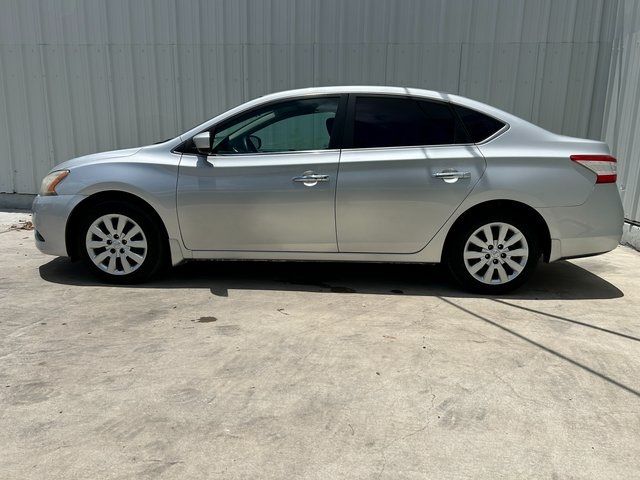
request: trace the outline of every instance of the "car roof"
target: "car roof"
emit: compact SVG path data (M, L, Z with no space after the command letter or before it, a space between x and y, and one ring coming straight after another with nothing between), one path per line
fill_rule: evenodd
M244 111L272 101L326 94L374 94L410 96L449 102L477 110L499 119L511 125L516 124L526 125L527 127L539 129L525 120L487 104L461 96L445 92L417 88L392 86L353 85L351 86L331 86L313 87L282 91L261 96L226 111L202 124L182 134L179 138L185 139L205 129L218 122Z

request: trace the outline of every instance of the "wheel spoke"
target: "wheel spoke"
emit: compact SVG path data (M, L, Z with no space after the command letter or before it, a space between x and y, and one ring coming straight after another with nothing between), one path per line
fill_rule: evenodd
M116 258L115 254L111 254L109 258L109 260L107 268L107 272L111 273L115 273L116 269Z
M98 241L92 241L94 240L87 242L87 247L92 248L99 248L106 247L107 245L106 241L102 240Z
M507 233L508 229L507 225L502 224L499 228L499 231L497 243L499 244L503 244Z
M94 263L99 264L101 264L110 254L110 252L108 250L101 253L94 258L93 259Z
M144 258L144 257L135 253L130 251L126 251L125 254L128 257L134 260L137 264L141 264L143 262Z
M484 258L486 254L485 252L469 251L465 251L463 255L464 259L475 259Z
M140 240L135 240L133 241L128 241L127 246L131 248L145 248L148 246L147 245L146 241Z
M487 244L492 244L494 243L494 239L491 227L490 225L486 225L483 229L483 231L487 240Z
M121 236L122 236L124 228L127 222L126 218L125 217L121 215L117 217L117 221L116 232Z
M528 250L523 248L518 248L520 249L511 250L506 252L508 256L513 257L523 257L528 255Z
M502 264L497 264L496 267L500 280L502 283L506 283L508 280L508 276L505 269Z
M495 270L495 266L492 264L491 264L485 273L483 277L483 279L486 283L490 283L493 277L494 272Z
M117 233L113 226L113 221L112 223L113 216L106 216L103 222L109 233L109 234L113 235L113 234Z
M506 264L510 266L514 271L518 273L522 271L523 270L523 266L516 262L508 258L505 258L504 260Z
M94 225L91 226L90 231L93 234L97 236L101 239L106 240L107 236L98 226L94 224Z
M480 248L486 248L487 244L481 240L481 239L474 235L475 236L470 237L469 242L476 246Z
M133 270L131 266L127 260L123 257L121 257L121 263L125 274L131 273Z
M470 272L473 274L476 274L481 268L487 264L486 261L479 261L479 262L475 264L471 267L468 267Z
M503 244L505 248L509 247L509 246L513 245L522 239L523 239L523 235L520 232L516 233Z
M137 235L139 233L141 233L141 229L136 224L130 231L126 233L125 238L130 239L131 239Z

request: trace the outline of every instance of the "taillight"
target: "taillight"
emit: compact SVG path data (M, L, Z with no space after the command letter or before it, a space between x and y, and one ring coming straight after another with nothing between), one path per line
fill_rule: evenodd
M571 155L570 159L582 165L595 173L597 177L596 183L615 183L617 178L616 158L612 156L608 155L577 154L579 155Z

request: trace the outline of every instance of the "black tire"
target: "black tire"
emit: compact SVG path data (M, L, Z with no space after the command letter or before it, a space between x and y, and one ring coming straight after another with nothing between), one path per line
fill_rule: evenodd
M522 218L513 214L485 214L477 219L468 219L457 229L453 233L446 246L445 255L445 261L452 276L465 290L477 293L488 294L501 294L515 290L527 281L533 272L539 260L541 253L539 235L535 227ZM518 229L525 238L528 249L528 258L520 260L524 263L521 271L513 278L503 283L484 283L472 275L465 264L464 253L467 242L476 231L484 226L493 223L502 223L510 225ZM490 252L494 254L501 255L494 247ZM493 275L494 281L499 281L497 272ZM516 272L507 265L505 268L514 273ZM496 262L496 259L491 258L485 262ZM488 271L483 268L478 274ZM498 255L497 261L502 264Z
M168 255L167 243L162 230L155 219L145 210L136 205L120 201L104 201L92 207L79 222L76 232L76 246L80 258L100 280L110 283L125 284L132 284L145 282L156 274L167 265ZM138 267L130 273L112 274L100 268L91 260L86 243L86 236L89 229L94 222L103 215L119 214L130 218L142 229L146 242L146 255Z

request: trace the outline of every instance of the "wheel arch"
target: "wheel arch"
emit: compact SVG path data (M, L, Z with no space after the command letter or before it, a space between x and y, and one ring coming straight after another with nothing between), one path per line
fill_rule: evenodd
M501 200L489 200L474 205L459 215L447 233L444 243L444 254L447 255L447 250L451 244L451 240L469 219L487 212L502 211L525 216L530 219L534 224L537 232L544 261L548 263L551 252L551 236L548 224L540 213L532 207L519 201L513 200L499 199Z
M169 237L167 228L164 221L155 209L146 201L137 195L127 192L116 190L108 190L92 194L81 201L72 211L67 222L65 230L65 242L68 256L74 260L79 258L80 250L81 246L78 242L78 237L75 233L82 218L93 206L106 201L120 201L134 205L146 211L157 223L161 230L162 236L168 251L169 245Z

